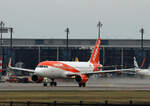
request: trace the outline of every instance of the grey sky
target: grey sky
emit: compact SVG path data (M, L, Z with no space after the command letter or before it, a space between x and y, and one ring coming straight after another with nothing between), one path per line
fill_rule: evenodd
M64 31L67 26L70 28L70 38L97 38L97 29L96 25L99 20L103 23L102 34L102 38L140 38L139 29L144 26L145 32L144 38L150 39L150 0L0 0L0 20L3 20L6 24L6 26L12 26L15 30L14 34L13 34L15 38L63 38L67 37Z

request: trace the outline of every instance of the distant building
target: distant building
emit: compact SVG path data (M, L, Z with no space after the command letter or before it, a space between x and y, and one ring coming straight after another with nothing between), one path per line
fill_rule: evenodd
M40 61L49 60L66 60L75 61L75 58L78 57L79 61L88 61L91 54L92 49L95 45L96 39L69 39L69 44L68 57L67 59L66 39L13 39L12 62L13 66L19 62L23 63L25 68L29 68L34 69L36 66ZM102 39L101 49L100 56L100 63L107 66L112 65L122 65L128 67L133 67L133 57L136 56L138 61L139 66L141 64L143 59L140 57L144 56L146 58L145 67L147 67L150 63L150 40L144 40L144 51L142 55L141 50L141 41L136 39L132 40L128 39L116 39L118 40L110 39ZM2 57L3 53L3 71L4 74L11 54L10 44L10 40L8 39L4 39L3 41L3 45L4 49L2 54L2 52L0 52ZM2 51L2 49L0 49L0 51Z

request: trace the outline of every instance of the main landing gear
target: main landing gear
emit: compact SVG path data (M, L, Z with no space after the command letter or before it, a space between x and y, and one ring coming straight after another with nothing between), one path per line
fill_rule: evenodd
M48 82L48 78L46 77L44 77L43 84L44 87L46 87Z
M44 82L43 85L45 88L47 85L47 83Z
M52 88L52 86L56 87L57 86L57 82L54 81L54 79L51 79L50 85ZM47 87L48 83L48 79L45 78L43 82L43 86Z
M79 87L86 87L86 83L79 83Z
M51 78L52 82L50 82L50 86L57 86L57 82L55 82L53 78L52 80Z

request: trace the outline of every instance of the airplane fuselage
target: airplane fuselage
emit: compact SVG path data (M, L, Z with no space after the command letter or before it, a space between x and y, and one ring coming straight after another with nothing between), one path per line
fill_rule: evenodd
M150 76L150 70L148 69L142 69L136 72L136 73L140 75L146 76Z
M76 73L86 72L84 73L89 72L93 72L94 68L94 65L89 62L73 62L67 61L69 62L63 61L45 61L40 63L39 63L35 70L35 73L40 76L42 77L45 76L43 77L54 78L64 78L69 77L66 75Z

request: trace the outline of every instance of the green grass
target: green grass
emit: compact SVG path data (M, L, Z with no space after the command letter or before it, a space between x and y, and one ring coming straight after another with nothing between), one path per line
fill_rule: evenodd
M0 91L0 101L19 101L24 102L28 101L39 102L51 102L55 101L66 102L77 102L81 101L90 102L102 102L102 103L106 100L108 100L109 103L129 103L130 100L133 100L134 103L150 103L150 91Z

